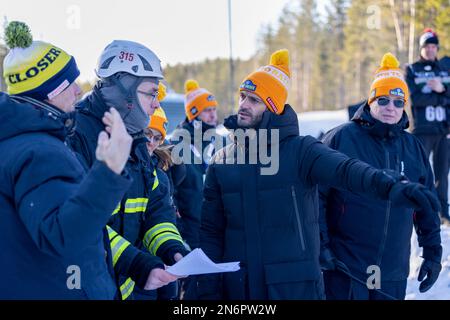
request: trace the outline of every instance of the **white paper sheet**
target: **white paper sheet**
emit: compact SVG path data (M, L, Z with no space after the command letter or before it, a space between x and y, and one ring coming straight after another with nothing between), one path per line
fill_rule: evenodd
M217 273L228 272L232 272L236 271L240 269L239 262L218 263L217 264L210 260L203 251L202 249L198 248L192 251L187 255L180 260L175 264L167 268L166 271L174 275L181 276L197 275L202 274Z

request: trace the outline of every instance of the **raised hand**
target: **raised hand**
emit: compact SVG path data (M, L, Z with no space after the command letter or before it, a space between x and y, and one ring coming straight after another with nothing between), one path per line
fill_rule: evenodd
M102 120L105 125L105 131L100 132L98 138L98 142L96 150L96 157L99 161L103 161L113 171L118 174L122 172L128 160L132 143L132 139L126 130L125 126L117 110L111 107L110 110L104 114Z

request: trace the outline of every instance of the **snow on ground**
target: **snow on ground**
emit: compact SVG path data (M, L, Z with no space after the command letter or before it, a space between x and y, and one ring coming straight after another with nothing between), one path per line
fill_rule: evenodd
M310 135L314 137L318 137L320 132L325 133L337 126L348 121L348 114L347 110L339 110L335 111L316 111L303 113L299 113L298 115L300 131L300 135Z
M406 300L450 300L450 227L446 226L441 226L441 232L443 251L442 266L442 270L438 279L432 288L428 291L424 293L420 293L418 289L419 285L417 278L420 266L423 260L420 256L421 254L421 248L418 247L415 233L413 233L412 242L410 266L410 275L408 280Z
M408 279L406 300L450 300L450 227L446 226L441 226L441 234L443 250L442 267L441 273L437 281L434 285L427 293L419 293L419 283L417 280L420 266L423 260L420 256L423 250L417 246L417 238L414 231L411 241L410 275ZM339 110L335 111L318 111L302 113L298 114L300 130L300 135L310 135L317 137L320 132L325 132L339 125L348 121L348 115L347 110ZM449 196L450 199L450 191Z

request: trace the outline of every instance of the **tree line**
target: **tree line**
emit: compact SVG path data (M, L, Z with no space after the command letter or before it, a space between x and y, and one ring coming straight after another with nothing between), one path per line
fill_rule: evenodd
M199 63L168 65L165 69L166 80L175 91L182 93L184 81L188 78L195 78L202 85L215 94L221 106L220 112L223 116L237 109L237 93L231 102L232 93L236 93L241 80L258 66L267 64L270 54L277 49L286 48L290 50L291 58L291 89L288 101L297 112L339 109L358 102L366 98L374 73L383 54L390 51L396 55L403 66L418 59L419 55L419 38L424 28L433 28L438 34L440 41L440 56L450 55L450 0L327 0L324 9L318 9L318 0L292 0L283 9L276 24L262 26L257 39L258 49L249 60L234 59L233 63L235 71L232 88L230 88L230 71L229 60L225 58L209 59Z

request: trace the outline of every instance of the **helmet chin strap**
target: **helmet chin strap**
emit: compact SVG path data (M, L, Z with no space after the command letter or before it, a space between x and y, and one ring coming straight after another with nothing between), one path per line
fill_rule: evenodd
M153 78L135 77L134 81L128 89L126 89L121 80L121 75L120 73L111 77L113 84L117 86L124 97L126 101L128 109L131 111L132 108L137 107L141 108L141 110L145 112L144 108L141 104L137 95L137 89L140 84L145 80L149 81L158 85L159 81ZM130 112L128 112L123 119L124 119L128 116Z
M144 78L137 77L129 88L130 89L126 89L120 79L120 74L116 74L111 77L110 78L111 82L117 87L125 99L127 104L128 112L123 116L123 120L125 120L130 113L132 109L136 106L140 107L142 110L142 107L137 96L137 88L143 80Z
M138 77L125 73L118 73L101 81L105 81L106 86L100 90L102 90L102 94L108 106L117 108L122 118L129 133L136 133L147 127L149 119L149 116L140 103L137 91L137 88L145 81L156 82L159 80L145 77Z

